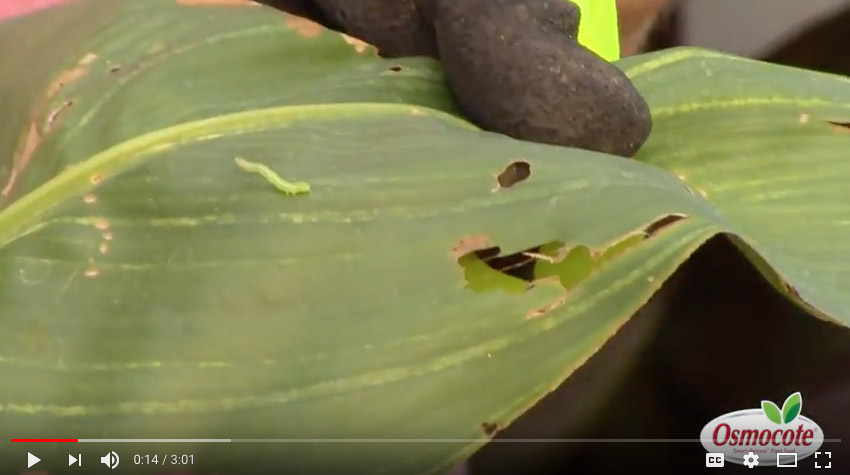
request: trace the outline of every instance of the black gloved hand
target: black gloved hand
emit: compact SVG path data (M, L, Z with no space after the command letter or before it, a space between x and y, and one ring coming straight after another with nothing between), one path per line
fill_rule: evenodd
M579 148L632 157L648 138L652 124L648 106L631 82L620 70L576 42L580 11L574 3L561 0L300 0L300 3L311 2L325 15L320 21L376 46L384 57L433 55L441 60L449 86L463 112L482 128L524 140ZM299 0L270 0L265 2L292 11L284 4L297 4Z

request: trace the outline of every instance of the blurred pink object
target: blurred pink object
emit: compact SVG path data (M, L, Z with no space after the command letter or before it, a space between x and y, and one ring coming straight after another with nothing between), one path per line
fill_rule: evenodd
M43 8L62 3L66 3L71 0L0 0L0 20L15 16L27 14Z

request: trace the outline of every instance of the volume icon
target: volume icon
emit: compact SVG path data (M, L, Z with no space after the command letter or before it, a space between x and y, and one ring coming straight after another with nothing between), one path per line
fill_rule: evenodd
M115 469L119 464L119 458L117 454L113 451L111 451L104 456L100 459L102 463L111 469Z

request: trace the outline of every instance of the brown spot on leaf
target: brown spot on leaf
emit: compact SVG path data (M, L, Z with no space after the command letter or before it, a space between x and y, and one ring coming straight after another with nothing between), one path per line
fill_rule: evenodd
M109 246L107 242L102 242L99 247L99 250L101 254L105 254L108 252Z
M850 134L850 122L827 121L832 125L832 131L837 134L845 135L846 134Z
M97 200L96 195L92 194L86 194L83 199L84 203L88 204L92 204L96 202Z
M108 231L104 231L102 234L103 239L106 241L110 241L113 239L113 235L112 233Z
M20 175L34 153L41 141L41 135L36 124L34 116L28 127L22 143L16 151L12 159L12 168L6 183L0 192L0 196L5 197L11 194Z
M810 114L806 113L801 113L798 119L798 122L803 125L808 124L810 121Z
M497 186L494 191L502 188L509 188L527 179L531 176L531 168L530 163L523 161L513 161L501 172L496 176Z
M80 59L74 68L60 72L48 86L46 92L46 98L49 99L53 97L63 88L69 84L85 76L89 71L89 66L97 59L97 55L93 53L88 53Z
M120 71L121 70L121 66L119 65L112 65L109 69L108 71L110 74L114 74Z
M687 216L680 214L669 214L658 219L645 228L645 232L647 240L652 237L660 231L665 228L677 222L687 218Z
M492 248L492 244L489 237L484 234L479 234L461 237L452 247L449 255L455 260L470 253L490 248Z
M308 19L288 13L282 12L285 25L301 37L312 38L319 36L322 31L323 27L319 24Z
M354 47L354 48L357 53L363 53L370 49L374 49L373 46L357 38L341 33L342 36L346 43Z
M100 184L103 180L103 176L100 174L93 174L90 178L90 182L92 185L96 185Z
M248 0L176 0L179 5L194 6L248 6L255 7L260 5L258 3Z
M393 66L387 69L392 72L400 72L402 71L402 67L398 66Z
M88 54L84 55L78 63L79 65L83 66L87 66L93 63L98 57L98 55L94 53L86 53Z
M99 218L94 221L93 226L97 229L103 231L109 229L110 225L108 221L103 218Z
M60 72L48 85L41 100L37 101L29 116L29 122L11 159L11 169L8 177L0 193L0 197L4 198L10 195L24 170L28 164L56 116L54 115L59 113L68 106L61 106L48 114L44 121L43 130L39 129L39 119L44 114L50 100L63 88L70 83L86 75L89 70L89 66L99 57L93 53L88 53L81 58L73 68Z
M49 113L45 121L43 128L45 134L49 132L58 117L73 104L73 100L66 100Z
M146 50L146 55L154 55L158 54L166 49L166 44L162 42L159 41L154 43Z
M533 319L541 317L565 305L569 296L565 294L555 301L545 306L532 310L526 314L526 319Z
M492 436L498 429L499 428L498 423L494 422L486 422L486 421L481 423L481 427L484 432L487 436Z
M99 269L92 267L87 269L86 269L84 273L85 276L91 278L95 277L100 274L99 273Z

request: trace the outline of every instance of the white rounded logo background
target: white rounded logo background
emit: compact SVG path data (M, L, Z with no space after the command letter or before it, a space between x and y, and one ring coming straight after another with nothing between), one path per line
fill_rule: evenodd
M751 451L758 455L759 466L775 466L777 462L777 453L797 453L797 461L801 460L811 455L821 447L824 437L822 429L813 421L803 416L798 416L792 421L786 424L777 424L767 419L761 409L746 409L725 414L716 418L708 423L702 430L700 434L700 439L703 446L708 452L719 452L724 454L726 461L737 464L743 465L744 455ZM730 446L729 442L723 445L716 445L713 439L714 433L718 426L724 423L729 425L729 431L757 430L760 434L762 430L774 431L779 430L783 431L792 430L795 434L802 424L802 431L811 430L813 435L809 440L811 445L785 445L781 443L777 446L772 444L762 445L758 442L741 445Z

